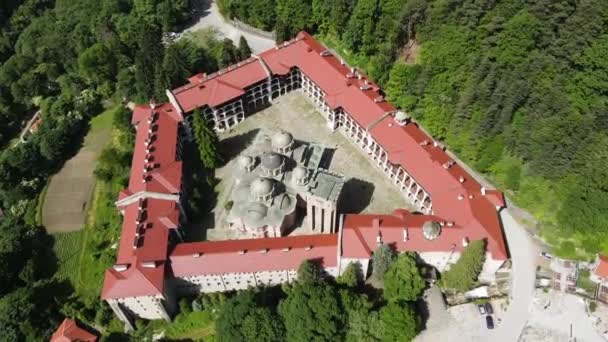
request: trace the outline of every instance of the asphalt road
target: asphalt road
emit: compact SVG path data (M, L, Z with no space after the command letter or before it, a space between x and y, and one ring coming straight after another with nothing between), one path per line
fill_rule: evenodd
M531 306L534 293L535 273L535 260L538 253L538 249L523 226L518 223L509 212L508 209L503 209L500 214L512 262L511 292L509 309L502 318L502 323L493 330L487 332L487 336L484 340L512 342L518 340L526 323L531 315Z
M274 40L263 37L243 31L235 27L228 22L224 20L219 11L215 2L211 0L200 0L201 17L195 24L183 31L183 33L191 32L206 28L214 28L225 37L230 39L237 45L241 36L245 37L253 53L258 53L271 48L275 46L276 44Z

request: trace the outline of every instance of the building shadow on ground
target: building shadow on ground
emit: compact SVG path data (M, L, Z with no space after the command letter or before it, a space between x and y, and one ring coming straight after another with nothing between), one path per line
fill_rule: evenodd
M225 138L220 141L220 149L221 147L223 161L221 166L225 166L229 161L235 158L241 154L247 147L251 145L256 137L260 130L256 128L241 134Z
M350 178L344 184L340 198L340 211L343 213L360 213L367 208L371 201L375 188L374 184L357 178Z

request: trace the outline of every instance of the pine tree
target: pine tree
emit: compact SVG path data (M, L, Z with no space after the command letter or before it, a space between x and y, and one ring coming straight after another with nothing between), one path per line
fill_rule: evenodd
M242 35L239 40L238 49L241 61L246 59L249 58L252 52L249 45L247 41Z
M382 281L386 272L388 269L394 257L394 253L388 246L384 244L380 244L376 249L373 254L372 258L373 272L373 276L378 280Z
M336 283L344 285L348 287L356 287L358 284L358 270L355 264L351 262L347 265L347 266L342 274L336 278Z
M208 169L216 168L220 163L222 159L219 149L219 141L214 131L206 125L199 109L197 109L192 113L193 117L193 127L195 140L197 144L201 161L204 167Z

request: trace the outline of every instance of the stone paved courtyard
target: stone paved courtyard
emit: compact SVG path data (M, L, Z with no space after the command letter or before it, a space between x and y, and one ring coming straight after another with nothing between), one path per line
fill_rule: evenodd
M233 171L236 166L235 158L249 146L260 131L273 132L284 130L292 133L295 139L324 145L331 150L324 158L322 165L332 171L344 175L346 181L339 204L341 213L388 213L397 208L412 208L401 196L397 190L378 169L373 166L361 150L338 132L333 133L327 128L325 120L303 94L297 90L274 100L271 106L248 117L243 122L220 135L223 150L230 161L224 166L216 170L216 177L221 181L215 189L219 192L213 220L215 228L207 231L207 239L214 240L233 238L231 232L224 228L226 212L224 208L233 185Z

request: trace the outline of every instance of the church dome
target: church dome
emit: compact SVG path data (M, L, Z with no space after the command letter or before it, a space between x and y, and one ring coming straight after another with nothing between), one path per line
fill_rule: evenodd
M250 224L255 224L257 223L266 217L268 211L268 207L263 204L255 202L250 204L245 215L245 220Z
M294 179L299 180L304 179L308 176L308 172L306 168L301 166L297 166L293 171L293 175Z
M253 157L247 155L243 155L238 158L238 163L239 167L245 169L249 167L253 164L254 160Z
M403 111L400 111L396 112L394 117L395 119L398 123L405 123L409 118L409 116L405 113Z
M283 163L283 159L280 154L275 153L271 152L263 155L262 157L261 164L262 162L262 167L267 170L273 170L277 169L281 167Z
M253 196L257 198L266 196L272 192L273 186L272 181L266 178L256 178L251 184L250 189Z
M439 223L431 221L428 221L423 224L422 230L424 238L428 240L433 240L437 238L440 234L441 232L441 227Z
M273 148L278 149L285 149L289 147L290 147L293 142L293 137L290 133L286 132L282 132L276 133L272 138L272 144Z

